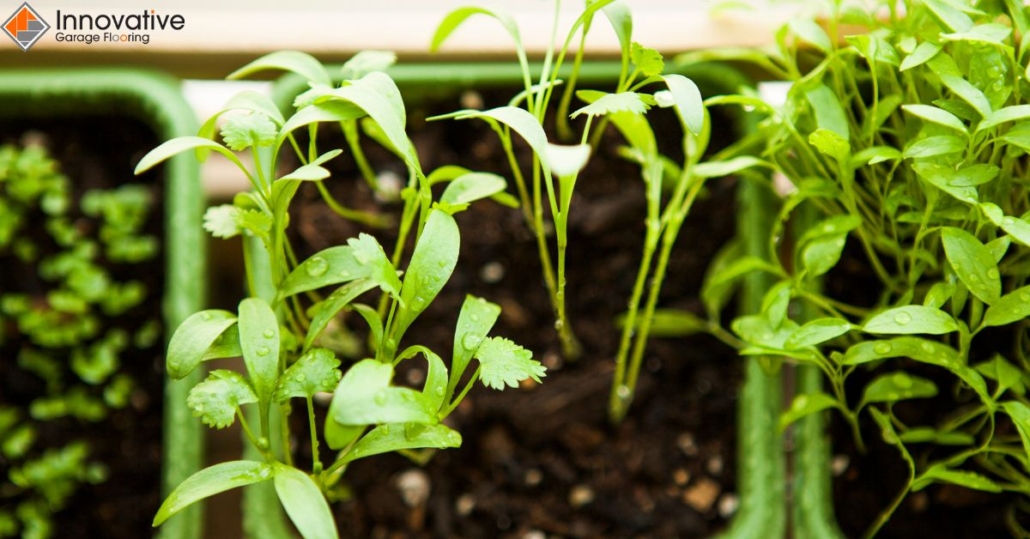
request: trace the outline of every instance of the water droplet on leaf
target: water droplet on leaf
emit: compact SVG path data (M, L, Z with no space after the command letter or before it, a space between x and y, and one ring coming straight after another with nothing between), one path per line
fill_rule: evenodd
M889 354L892 350L892 345L888 342L878 342L874 347L874 351L878 354L882 355Z
M911 321L911 317L908 313L904 312L899 312L894 316L894 320L897 324L902 325L907 325Z
M317 277L325 274L329 270L329 265L325 259L321 257L313 257L307 261L305 265L307 274L312 277Z
M270 353L270 349L267 347L262 346L257 349L256 352L257 355L262 357L266 356Z
M481 338L477 335L469 333L465 335L462 339L462 344L466 349L470 351L474 350L478 347L481 342Z

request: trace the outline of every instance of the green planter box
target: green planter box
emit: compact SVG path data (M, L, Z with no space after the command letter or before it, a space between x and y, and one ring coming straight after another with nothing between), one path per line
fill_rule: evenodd
M197 132L197 123L193 111L183 100L177 80L157 72L121 69L57 69L51 70L7 70L0 79L0 119L18 121L20 125L37 120L58 126L63 118L89 118L101 123L110 118L124 118L141 122L151 129L158 141ZM163 313L154 313L162 322L166 338L182 320L202 307L204 254L200 225L202 206L198 166L193 156L185 155L171 160L164 169L164 193L156 203L164 205L163 237L159 240L164 251L165 271L165 289L160 292ZM186 393L196 380L174 382L166 378L163 411L163 441L162 484L152 486L165 494L202 465L202 431L200 423L192 418L186 405ZM193 511L167 523L161 530L162 537L192 538L200 536L200 513ZM134 163L125 163L126 174L131 174Z

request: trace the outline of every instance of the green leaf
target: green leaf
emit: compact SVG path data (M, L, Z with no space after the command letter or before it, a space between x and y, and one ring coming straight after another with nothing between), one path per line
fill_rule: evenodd
M309 398L319 392L331 392L343 375L339 370L340 361L331 350L316 348L310 350L303 355L291 366L281 376L273 397L276 402L283 403L294 397L302 397Z
M575 118L583 114L596 117L603 116L620 112L627 112L635 114L644 114L651 106L643 100L642 95L634 92L607 93L599 99L581 108L570 114L570 118Z
M353 365L344 375L334 393L329 412L333 419L343 425L368 425L386 423L405 423L409 422L433 424L437 422L436 413L421 393L409 388L393 387L389 385L393 375L393 365L370 359L365 359Z
M402 304L398 311L396 330L392 337L399 339L410 325L428 306L437 296L450 277L456 265L460 246L460 234L454 218L445 212L434 209L430 213L422 233L415 247L400 293Z
M198 132L199 136L206 138L213 138L217 125L223 114L235 110L241 110L264 115L271 119L277 126L281 126L285 121L281 112L275 104L268 96L254 91L248 90L239 93L232 97L222 110L205 121Z
M830 408L838 407L839 405L835 399L825 393L817 392L797 395L794 399L789 409L781 414L779 421L779 427L781 431L796 421L806 416L814 414Z
M833 158L840 163L847 163L850 159L850 146L845 138L833 131L823 128L819 128L810 134L808 138L809 143L822 153Z
M995 493L1001 492L1003 488L992 480L984 476L971 471L948 469L945 464L939 463L931 466L912 482L911 491L917 492L933 483L938 482L948 483L972 489Z
M837 318L820 318L806 323L796 330L784 343L784 347L788 349L798 349L817 345L835 338L848 332L852 326L845 320Z
M1022 245L1030 247L1030 224L1022 219L1014 217L1004 217L1001 222L1001 228L1014 240Z
M966 186L957 186L950 183L957 177L957 172L954 168L940 165L923 162L917 162L912 165L913 171L922 179L958 200L968 204L978 204L978 195L977 191L974 187Z
M442 424L432 425L411 423L400 425L381 425L372 430L362 438L353 448L339 459L345 463L374 455L407 449L435 448L440 449L461 447L462 439L459 433Z
M211 466L193 474L173 490L160 507L153 521L153 526L158 526L168 519L194 503L211 496L235 488L265 481L273 477L272 467L268 463L255 461L230 461Z
M524 109L510 106L505 106L485 111L462 111L455 113L454 117L459 120L472 119L483 119L495 125L499 122L519 134L530 146L535 153L543 159L546 155L547 137L542 127L533 115ZM549 164L544 161L545 172L549 174Z
M923 64L932 59L935 55L941 51L941 46L937 44L928 41L924 41L917 46L915 50L902 61L899 70L902 72Z
M234 205L228 204L224 204L218 206L210 207L205 211L203 228L215 237L222 238L229 238L238 235L240 232L237 222L237 214L239 210Z
M980 132L1008 122L1022 120L1030 118L1030 105L1015 105L1013 106L1005 107L994 112L984 118L977 126L975 132Z
M929 398L937 395L938 389L932 381L900 371L881 375L866 385L859 408L869 403L884 402L891 403L903 400L922 398Z
M135 167L134 174L138 175L150 169L160 163L178 154L191 149L197 149L206 150L213 149L225 156L241 170L246 170L246 168L234 153L224 146L206 138L191 136L183 136L166 141L146 154Z
M817 127L834 132L846 141L849 140L850 133L848 120L843 108L835 92L824 84L820 83L804 93L815 114Z
M989 249L975 237L964 230L952 227L941 228L942 243L949 263L959 278L972 294L988 305L992 305L999 299L1001 290L1000 273Z
M1008 294L1002 296L989 307L984 315L983 326L1002 326L1014 323L1030 316L1030 286L1024 286Z
M953 114L937 107L929 105L914 104L900 106L904 111L927 121L956 130L964 134L968 134L968 130L961 120Z
M306 164L287 174L275 181L287 181L291 180L302 181L315 181L322 180L330 176L330 172L323 167L313 164Z
M959 137L953 136L931 136L916 141L906 147L903 154L905 158L925 158L961 152L965 150L967 145L965 140Z
M365 116L365 111L355 104L345 101L332 100L315 103L300 109L286 121L280 132L277 145L282 143L290 133L300 128L314 123L329 122L344 122L356 120Z
M532 359L532 352L507 339L499 337L491 337L482 341L474 355L481 365L480 378L485 386L498 390L503 390L506 385L510 387L517 387L522 380L531 379L539 383L546 370L539 362Z
M476 352L494 325L501 312L500 306L478 297L467 295L460 311L455 331L453 343L453 352L451 365L452 371L448 385L447 392L448 397L452 396L457 385Z
M975 44L994 45L1005 45L1004 42L1012 33L1012 28L1005 25L994 23L975 25L967 31L940 34L940 38L944 41L962 41Z
M946 0L924 0L923 2L930 10L938 21L944 26L954 32L963 32L967 31L973 27L974 23L970 17L955 7Z
M240 342L244 360L251 382L258 397L263 406L270 402L278 377L280 345L278 320L268 303L260 298L246 298L239 304L239 328Z
M190 390L187 400L187 404L193 411L194 416L200 417L204 424L219 429L228 427L233 423L238 407L244 404L258 402L258 398L248 382L237 372L225 370L213 370L204 381L199 383Z
M793 283L789 280L782 280L769 288L765 294L762 301L761 310L762 315L768 320L772 329L779 329L787 316L787 312L793 291Z
M437 411L442 409L447 397L448 375L447 369L439 355L424 346L417 345L410 347L398 356L398 362L421 353L427 361L427 372L422 394L426 401L429 409Z
M773 167L767 161L751 156L741 156L722 161L710 161L697 164L691 170L696 177L703 178L721 177L730 175L752 167L761 166L769 168Z
M167 368L169 376L175 379L182 379L193 371L203 360L205 353L228 328L236 324L236 316L228 311L211 309L199 312L192 315L182 322L169 341L167 356Z
M362 233L356 238L348 238L348 245L331 247L312 255L293 270L282 283L279 295L279 299L302 292L359 279L370 279L388 293L395 294L401 289L401 283L392 264L387 257L381 246L372 236Z
M342 76L346 80L351 80L360 78L373 71L384 71L397 62L397 56L393 51L365 50L359 52L345 62L341 69Z
M222 127L221 134L226 146L235 151L241 151L252 147L271 146L277 141L278 129L274 122L267 116L261 113L248 112L250 113L236 112L225 116L226 120Z
M641 46L639 43L633 42L631 45L631 61L645 78L661 74L664 69L664 62L661 54L657 50Z
M273 484L280 501L298 531L304 539L334 539L338 537L332 512L318 485L305 473L295 468L275 462L273 466L274 474Z
M443 43L465 20L474 15L480 14L492 17L502 24L517 45L521 48L521 39L518 27L514 19L508 13L477 7L463 7L451 11L438 26L432 38L430 46L430 52L436 52Z
M227 78L231 80L239 79L264 70L281 70L295 73L304 78L306 82L328 85L332 85L332 80L329 74L319 61L313 57L305 53L297 51L277 51L261 57L230 74Z
M907 430L900 434L899 439L905 443L931 443L939 445L970 446L975 442L975 438L965 433L952 431L951 432L945 431L939 432L930 427L915 427Z
M1019 433L1026 453L1030 456L1030 407L1023 403L1018 401L1008 401L1001 403L1001 408L1009 415L1016 427Z
M836 265L840 258L846 242L846 234L824 236L808 242L804 245L801 258L809 277L814 277L825 274Z
M997 353L992 360L986 361L979 364L974 367L975 370L987 378L994 380L998 383L998 393L1012 388L1017 395L1025 395L1026 387L1023 380L1023 371L1017 367L1005 360L1003 356Z
M720 271L709 271L702 287L701 296L712 318L717 319L718 313L726 302L735 285L744 276L752 272L759 271L778 274L777 268L765 260L754 256L736 257L739 252L738 246L738 253L727 253L724 263L716 265Z
M478 172L469 172L452 179L441 196L440 201L445 204L458 206L467 204L490 197L505 190L507 186L505 179L495 174Z
M421 173L421 169L416 152L406 133L406 115L403 101L399 90L392 78L384 73L376 71L369 73L360 79L353 81L348 85L333 91L332 95L355 104L367 113L379 127L410 168Z
M688 78L678 74L672 74L662 77L668 87L683 125L694 135L699 135L704 128L705 114L704 104L700 91L694 82Z
M991 115L992 111L989 101L981 91L960 75L953 75L940 73L939 76L944 85L961 99L971 106L982 118L986 118ZM928 64L932 64L948 57L944 55L938 55L931 60Z
M670 309L656 309L652 316L649 336L655 338L669 338L684 337L709 331L709 323L690 311L668 308ZM626 314L621 314L616 320L616 325L621 328L625 326ZM636 324L638 328L644 322L638 317Z
M632 45L631 39L632 35L633 23L631 11L621 2L616 2L608 2L602 7L603 13L611 25L619 41L621 50L624 58L628 57L631 51ZM584 12L579 19L583 19L587 13Z
M377 286L377 282L371 279L361 278L346 284L337 289L318 305L308 329L303 346L304 350L310 349L316 339L340 311L347 307L359 296ZM378 338L374 342L379 343Z
M937 335L957 331L959 326L950 315L942 310L919 305L907 305L886 310L872 317L864 324L862 329L867 332L877 334L928 334Z
M572 177L579 174L588 162L591 154L591 148L589 144L567 145L560 145L548 143L546 153L546 160L550 165L552 174L560 178Z
M948 184L955 187L975 187L989 182L998 176L1000 170L997 166L984 163L963 167L955 171Z
M814 46L819 50L828 54L832 51L833 46L829 36L817 23L810 19L804 18L794 18L788 23L788 27L792 33L804 41Z

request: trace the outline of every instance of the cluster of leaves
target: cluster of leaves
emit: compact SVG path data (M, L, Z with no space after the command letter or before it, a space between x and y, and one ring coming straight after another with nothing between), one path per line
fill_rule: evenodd
M141 321L133 334L112 324L146 299L147 289L138 281L118 282L108 269L114 264L137 264L154 258L158 248L156 239L142 232L152 204L145 188L133 185L85 193L76 211L71 183L41 146L0 146L0 261L6 272L4 291L0 292L0 351L10 366L42 381L46 390L26 405L9 401L0 406L0 471L7 479L0 493L5 508L0 511L0 537L15 536L43 538L53 535L52 514L61 510L80 484L104 481L106 473L103 465L89 461L89 447L75 440L60 448L43 447L37 439L42 423L65 418L83 423L95 423L127 405L134 383L130 376L119 372L121 354L131 347L145 349L156 345L160 331L158 320Z
M671 252L687 214L707 179L745 168L751 162L733 160L734 148L706 163L700 162L708 146L711 122L696 84L680 74L663 74L666 65L661 54L632 40L633 19L628 8L616 0L599 0L589 2L556 50L552 45L544 59L538 82L534 84L514 18L501 11L474 7L459 8L450 13L439 26L432 42L435 50L457 28L473 15L486 15L500 23L515 42L525 87L508 105L484 111L464 110L444 116L460 120L481 118L499 135L516 183L526 223L535 234L546 284L549 290L565 355L574 358L580 350L565 311L565 256L570 205L577 178L586 165L608 124L614 125L627 142L620 155L640 166L647 198L646 231L638 273L623 325L609 407L610 419L620 422L632 401L645 347L656 316L657 302ZM585 40L598 13L604 15L620 42L622 71L613 91L577 90L576 84L583 58ZM683 128L681 147L684 156L681 164L659 152L657 138L645 113L654 106L675 108ZM563 140L576 139L568 120L586 117L576 145L562 145L549 142L544 127L553 91L564 85L555 113L556 136ZM513 152L513 132L522 137L534 153L531 174L523 171ZM553 265L547 241L548 229L544 222L544 192L557 244L557 269ZM578 36L580 41L566 82L559 78L567 52ZM586 105L568 114L573 94ZM551 42L558 36L556 23Z
M190 391L187 404L204 424L220 429L239 421L250 442L263 459L226 462L204 469L187 479L169 495L153 521L156 526L198 500L234 488L271 480L283 508L305 538L337 536L327 499L332 499L347 464L357 459L397 450L420 461L437 449L460 446L462 436L442 423L477 381L496 389L515 387L529 379L539 382L545 370L529 351L503 337L488 336L500 313L500 307L481 298L467 297L459 314L449 368L435 351L416 344L400 348L406 332L443 289L457 263L461 237L453 215L486 197L507 201L506 182L498 176L447 166L426 175L405 129L406 115L400 92L385 70L393 61L392 53L362 52L343 65L343 81L337 85L328 70L314 58L299 52L276 52L256 60L229 76L235 78L266 70L283 70L305 77L311 89L296 98L294 114L286 117L266 96L244 91L201 127L201 136L175 138L154 149L138 164L138 173L176 154L189 150L216 151L230 159L249 178L254 190L236 195L234 203L209 209L203 226L217 237L248 236L246 269L252 297L242 300L236 312L209 309L190 316L176 331L170 340L166 366L171 377L183 378L206 361L242 355L247 373L216 369ZM363 133L393 152L409 170L409 185L400 193L404 204L396 250L389 257L376 238L365 233L299 261L286 235L289 205L302 182L315 182L331 207L334 203L321 183L331 175L322 165L342 153L341 148L319 153L317 138L320 124L339 127L352 138ZM293 466L291 456L273 451L273 438L289 439L286 425L276 433L273 419L288 416L293 399L303 399L310 425L313 469L305 472ZM366 358L342 369L340 360L325 341L332 341L333 326L352 312L368 325L371 343ZM397 364L421 356L427 363L425 384L419 389L394 385ZM313 402L319 393L331 400L320 438ZM291 148L302 166L284 174L276 166ZM321 439L337 454L324 469L320 453ZM399 272L410 233L415 232L414 246L404 272ZM310 141L303 150L293 134L304 128ZM238 151L250 152L254 166L248 167L237 156ZM378 290L378 307L359 301ZM435 201L431 185L447 184ZM247 418L243 409L257 410L256 424ZM221 117L221 143L216 140Z
M860 422L872 420L887 443L896 447L909 468L909 478L899 496L869 528L873 536L907 494L939 481L991 492L1030 492L1030 402L1026 393L1030 363L1026 319L1030 312L1030 220L1026 175L1030 142L1030 76L1027 72L1027 12L1020 2L980 2L973 5L945 0L914 0L882 5L884 16L864 5L834 4L826 28L807 20L793 21L777 34L777 49L765 56L753 51L723 53L754 61L790 83L784 106L770 106L748 95L739 98L770 114L759 130L765 142L763 161L791 181L775 227L769 233L767 258L727 255L718 261L705 288L706 300L716 313L736 278L751 271L767 272L779 280L767 291L761 312L734 319L732 329L743 342L743 354L782 358L821 369L830 390L798 395L780 422L784 426L808 414L836 408L851 425L861 447ZM863 264L872 282L867 289L834 295L823 291L822 280L831 279L844 260ZM955 394L951 409L924 409L918 402L941 392ZM868 373L872 380L864 384L848 383L854 373ZM840 35L841 27L861 27L859 35ZM936 382L915 374L936 371Z

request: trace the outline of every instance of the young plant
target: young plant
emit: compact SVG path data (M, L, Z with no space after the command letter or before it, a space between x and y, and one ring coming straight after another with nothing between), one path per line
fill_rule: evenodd
M120 265L137 265L156 257L158 241L142 232L153 203L147 189L137 185L85 192L76 208L71 181L59 171L58 165L41 146L0 146L0 261L6 272L0 283L0 357L9 362L8 372L24 371L22 380L38 378L46 389L25 405L14 395L0 405L0 473L8 480L0 490L0 537L47 538L55 533L54 519L83 485L106 481L108 468L93 459L89 445L72 434L62 447L47 446L43 432L102 421L113 411L126 407L135 383L130 375L121 372L121 355L131 348L146 350L155 346L160 330L158 320L150 319L127 325L116 319L137 315L133 310L147 298L147 288L139 281L118 282L111 273Z
M981 3L974 7L938 0L882 4L883 11L835 3L826 30L812 21L793 21L778 34L778 49L760 62L791 82L785 106L774 110L763 125L764 155L793 184L768 239L770 261L745 256L725 265L719 287L748 271L765 271L779 280L767 293L761 314L734 319L733 330L746 344L743 354L780 357L821 370L830 390L799 393L781 419L782 426L832 407L852 426L858 448L864 447L860 424L871 419L887 444L895 446L910 470L900 494L869 527L866 537L875 535L908 494L939 482L985 491L1030 494L1030 410L1025 388L1030 367L1025 327L1030 308L1027 263L1030 252L1026 173L1030 111L1026 43L1015 38L1029 28L1024 8L1015 2ZM824 286L851 256L860 260L875 286L838 295ZM957 399L953 409L921 414L918 400L938 396L940 383L923 377L921 363L937 373ZM874 377L864 385L849 383L853 375L873 369ZM861 35L841 35L844 25L862 27ZM1027 534L1010 514L1013 534Z
M265 69L289 70L311 80L312 90L298 98L296 113L286 118L265 96L246 92L231 100L221 133L224 145L206 136L173 138L143 158L137 170L142 171L177 153L193 149L214 150L230 158L250 180L255 190L237 195L235 203L210 209L204 227L220 238L243 234L258 239L262 248L246 251L247 280L255 296L242 300L237 311L207 310L192 315L177 329L170 342L167 363L170 375L179 379L209 360L242 355L247 374L217 369L190 391L188 404L207 426L223 429L238 420L261 460L240 460L213 465L186 480L168 496L154 520L155 527L198 500L234 488L271 480L282 506L304 538L337 536L328 502L349 462L393 450L423 460L435 449L460 446L461 436L442 423L478 380L498 390L544 376L544 369L529 351L504 338L489 335L501 308L480 298L467 297L459 314L449 370L439 354L418 344L401 347L406 332L443 289L457 263L461 235L453 216L480 199L501 196L506 184L500 177L450 167L427 176L423 173L415 149L405 133L405 110L394 81L376 67L356 70L356 59L344 66L349 78L336 87L328 71L312 57L298 52L279 52L260 58L233 74L238 77ZM357 121L406 163L412 180L405 192L398 246L391 260L374 237L364 234L299 261L286 235L289 204L302 182L321 182L331 175L322 165L343 152L338 149L320 153L316 143L319 123L342 124L345 131ZM291 456L273 451L273 418L288 416L292 399L303 399L310 427L313 467L309 472L294 467ZM371 348L368 357L342 370L334 352L318 345L332 320L346 312L356 312L369 326ZM426 381L421 389L393 385L396 365L419 356L427 362ZM337 453L328 466L323 466L313 399L320 393L333 395L322 431L327 447ZM302 166L283 175L277 171L283 148L292 148ZM414 249L403 275L397 269L410 228L415 231ZM376 288L382 293L379 309L358 301ZM294 131L307 127L310 142L305 150L295 141ZM433 201L430 184L448 182L438 201ZM255 166L247 168L233 151L249 151ZM213 135L219 114L204 125L202 134ZM258 410L256 425L243 414L244 407ZM288 438L286 422L278 437Z

